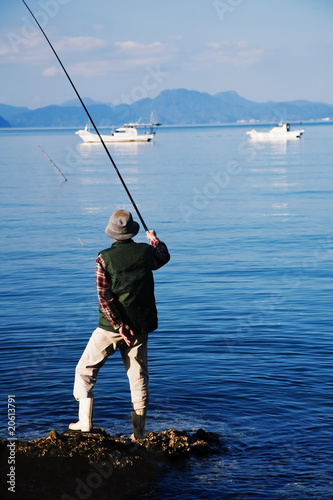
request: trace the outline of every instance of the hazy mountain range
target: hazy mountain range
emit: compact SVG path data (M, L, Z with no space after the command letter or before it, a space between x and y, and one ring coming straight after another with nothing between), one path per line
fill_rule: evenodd
M201 92L182 89L164 90L155 98L145 98L131 104L124 104L116 106L111 104L99 103L88 98L83 99L96 125L100 127L109 127L121 125L127 122L140 120L144 123L149 123L152 111L157 122L167 125L222 124L226 123L249 122L277 123L281 120L292 122L327 120L333 120L333 105L317 102L301 100L282 102L269 101L264 103L259 103L248 100L240 96L235 91L221 92L214 95ZM87 121L87 117L78 99L59 105L54 105L31 110L27 108L0 104L0 127L83 127Z

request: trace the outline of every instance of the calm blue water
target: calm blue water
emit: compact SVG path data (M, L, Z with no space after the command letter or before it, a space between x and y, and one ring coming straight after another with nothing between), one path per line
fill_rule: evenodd
M191 460L187 465L167 471L150 493L152 499L333 499L332 406L333 314L332 310L333 212L333 127L329 125L307 125L303 139L285 144L254 145L246 140L245 127L160 128L153 144L110 145L110 151L147 223L168 245L172 258L169 264L155 274L160 329L150 336L151 402L147 430L204 428L219 433L228 451L208 460ZM72 130L1 131L0 136L1 172L1 326L2 344L1 373L4 408L9 394L16 396L17 437L30 439L46 435L52 428L62 432L76 417L78 407L71 394L75 366L97 321L97 300L94 275L97 252L111 244L103 231L111 213L120 207L133 210L110 162L100 145L83 145ZM111 433L131 433L129 391L120 356L116 355L102 368L96 388L95 424ZM39 144L68 178L66 183L38 148ZM7 438L6 418L2 420L1 437ZM143 230L136 240L146 241Z

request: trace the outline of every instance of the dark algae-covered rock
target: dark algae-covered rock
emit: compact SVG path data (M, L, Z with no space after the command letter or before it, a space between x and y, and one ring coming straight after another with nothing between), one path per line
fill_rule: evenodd
M217 435L200 429L195 432L178 431L171 429L160 432L149 432L144 439L135 442L123 436L111 436L101 429L96 428L91 432L83 433L66 430L62 435L53 430L45 437L30 441L15 441L15 492L8 490L9 485L2 481L0 495L1 499L38 500L113 500L124 499L151 482L161 474L165 465L177 460L185 460L192 456L207 456L221 451L221 445ZM8 457L8 441L1 440L1 466L3 478L9 472Z

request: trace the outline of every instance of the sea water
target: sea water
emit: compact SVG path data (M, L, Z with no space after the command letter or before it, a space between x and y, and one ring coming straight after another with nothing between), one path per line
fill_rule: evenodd
M149 337L150 397L147 431L159 431L169 428L192 431L200 428L219 433L223 449L219 455L169 468L141 497L153 499L333 499L332 406L333 314L332 310L333 212L333 125L308 124L300 141L251 143L243 126L167 127L159 129L153 142L145 144L111 144L107 146L145 221L169 247L172 261L155 273L156 297L159 314L159 329ZM111 213L119 208L134 210L102 146L82 144L72 130L0 130L1 174L1 374L4 409L9 395L15 395L17 439L31 439L47 435L52 428L62 433L77 416L77 404L72 395L75 366L97 322L98 303L95 287L95 260L98 252L111 244L104 231ZM129 387L118 352L101 369L95 391L94 424L113 434L131 434ZM7 418L3 417L0 437L8 439ZM59 167L68 180L63 179L49 159ZM146 241L142 227L136 241Z

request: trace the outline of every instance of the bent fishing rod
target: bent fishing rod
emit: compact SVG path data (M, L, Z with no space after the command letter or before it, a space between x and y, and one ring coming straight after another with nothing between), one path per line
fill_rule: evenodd
M21 0L26 7L44 36L54 54L68 79L78 98L86 113L98 136L121 182L136 212L140 220L145 231L148 231L148 228L145 223L132 196L125 183L102 137L89 112L86 106L80 96L75 86L63 64L58 55L40 24L35 16L32 11L27 4L25 0Z

